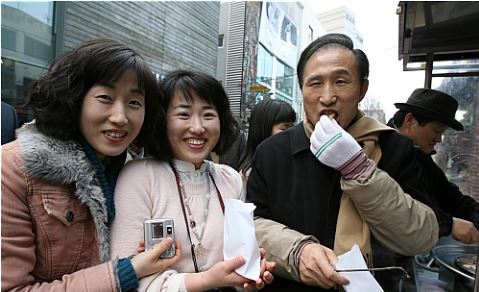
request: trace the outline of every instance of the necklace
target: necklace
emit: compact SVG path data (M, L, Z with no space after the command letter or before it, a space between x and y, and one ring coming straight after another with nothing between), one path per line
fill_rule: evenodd
M193 215L189 201L187 197L184 185L183 175L178 169L175 163L173 161L173 165L175 169L176 173L178 173L179 188L181 189L182 198L186 207L187 212L188 216L189 225L198 242L198 249L201 244L204 234L206 228L206 224L209 213L211 196L211 181L209 173L210 173L209 164L207 165L206 170L206 184L207 188L204 202L203 211L203 222L200 224L196 223L200 220L195 220Z
M176 182L177 184L179 197L181 201L181 206L187 233L190 244L191 253L194 266L196 272L200 271L197 261L196 254L201 254L202 257L202 250L201 243L200 241L196 247L192 242L190 232L190 230L191 222L189 227L188 225L188 221L185 209L186 202L185 201L186 196L184 190L183 184L180 181L180 175L178 170L173 160L170 160L169 163L174 173ZM224 203L220 192L211 173L209 168L210 164L208 164L207 167L208 180L207 183L209 184L210 180L212 181L215 187L218 199L220 203L223 214L225 210ZM210 186L208 186L208 193L210 193ZM189 208L189 212L191 215L191 211ZM206 225L206 219L204 223ZM202 239L203 235L202 233L201 237ZM207 219L207 213L206 216ZM204 234L204 228L203 231Z

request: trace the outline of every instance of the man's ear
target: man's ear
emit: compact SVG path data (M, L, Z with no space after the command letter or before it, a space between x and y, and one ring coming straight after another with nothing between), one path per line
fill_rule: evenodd
M369 80L365 79L367 80L364 80L362 85L360 89L360 94L358 103L362 101L365 96L368 89L369 84Z
M403 126L407 129L410 130L412 125L413 126L416 122L417 124L417 121L413 114L409 112L404 116Z
M416 120L412 113L408 112L408 114L407 112L404 118L404 122L410 123L415 121Z

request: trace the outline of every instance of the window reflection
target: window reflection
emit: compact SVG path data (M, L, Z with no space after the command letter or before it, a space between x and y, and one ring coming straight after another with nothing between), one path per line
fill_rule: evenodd
M262 83L271 87L272 85L273 73L272 75L273 65L273 56L261 45L259 45L257 63L257 82Z
M277 61L276 68L275 77L276 75L276 89L287 95L291 97L293 93L294 72L293 68L290 67L279 61Z
M6 1L2 1L2 10L6 8L7 6L19 11L21 11L29 15L39 21L49 26L52 26L53 20L53 2L24 2Z
M294 69L284 63L278 58L274 56L260 44L258 49L257 68L257 75L256 82L261 85L264 85L268 87L268 92L264 92L262 95L263 99L266 96L283 100L291 104L293 99L294 75Z
M463 193L471 196L479 201L479 115L479 77L452 77L450 78L433 78L433 83L432 88L448 93L458 101L459 106L456 115L456 119L462 123L464 127L464 131L457 131L449 129L443 134L443 142L436 145L438 153L434 155L434 159L439 166L444 170L450 181L458 185Z
M32 81L38 79L43 70L47 67L49 62L54 56L54 49L55 41L53 31L53 22L54 2L2 2L2 26L1 37L2 51L1 82L2 100L16 107L21 124L31 119L25 109L20 106L24 104L24 93Z

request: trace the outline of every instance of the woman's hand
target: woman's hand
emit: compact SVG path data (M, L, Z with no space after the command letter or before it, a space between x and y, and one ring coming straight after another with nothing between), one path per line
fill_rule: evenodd
M235 286L243 286L247 283L254 285L254 282L236 273L235 270L245 264L245 259L241 257L236 257L230 260L219 262L208 270L203 272L190 274L185 277L185 286L189 292L199 291L203 291L215 288Z
M160 258L161 254L167 250L173 243L173 239L169 238L166 238L155 246L153 249L140 253L133 257L131 260L132 265L139 279L140 278L156 273L163 272L167 268L175 263L180 259L181 255L181 250L180 246L178 242L176 242L176 249L175 256L171 258L167 259Z
M137 253L140 253L145 251L145 247L144 240L140 240L137 247Z
M243 287L245 291L255 291L264 288L265 284L270 284L274 281L274 277L272 273L274 271L276 264L277 263L273 262L266 261L265 256L265 250L262 248L260 248L261 265L260 272L260 278L256 280L256 282L245 283Z
M256 282L246 278L236 273L235 270L244 265L246 261L243 257L236 257L230 260L220 262L216 264L208 270L203 272L189 274L185 279L185 285L188 291L192 292L197 291L202 291L215 288L236 286L239 287L243 287L244 291L256 291L263 288L267 284L272 283L273 279L272 271L274 270L276 263L266 261L264 249L260 249L261 262L260 277Z

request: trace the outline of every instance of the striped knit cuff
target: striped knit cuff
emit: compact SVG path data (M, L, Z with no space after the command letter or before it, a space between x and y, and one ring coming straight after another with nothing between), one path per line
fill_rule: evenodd
M337 169L342 173L344 179L350 180L354 180L358 178L371 167L375 165L372 160L368 159L366 155L363 151L359 151L358 153L354 155L354 156L341 166Z
M118 261L117 272L118 278L120 283L121 291L128 291L135 290L138 288L139 284L138 278L133 267L131 263L131 259L129 258L123 258Z
M304 240L298 244L298 246L293 250L293 254L294 264L299 270L299 262L301 254L305 246L309 245L307 244L317 243L313 240L309 239L305 240Z

